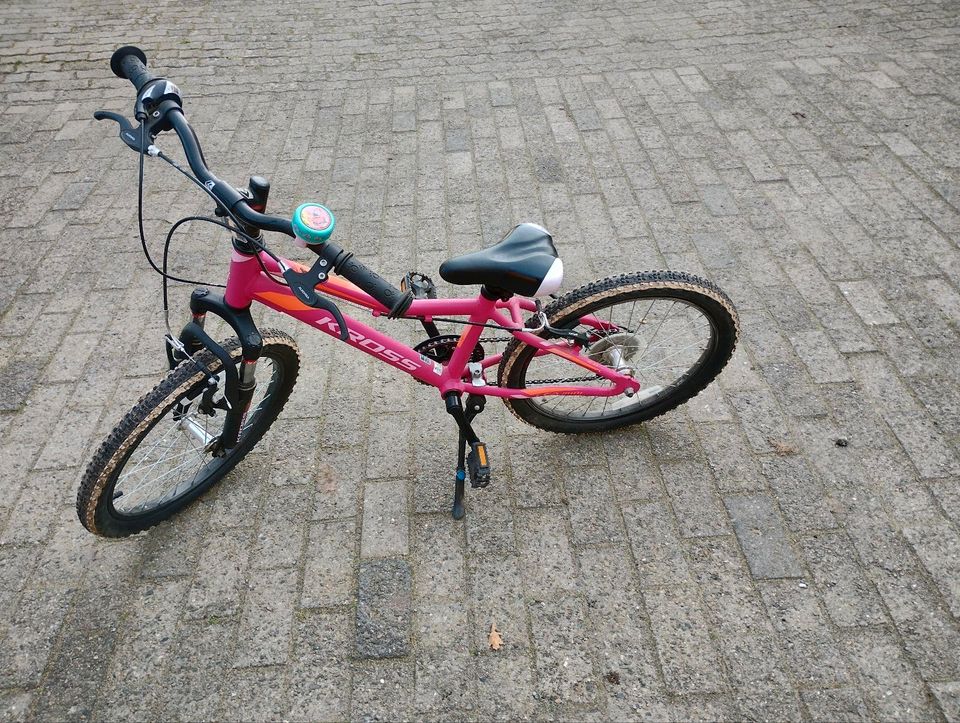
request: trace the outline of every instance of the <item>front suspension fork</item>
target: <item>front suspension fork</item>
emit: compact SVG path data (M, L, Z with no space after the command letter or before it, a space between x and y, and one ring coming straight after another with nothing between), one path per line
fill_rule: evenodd
M221 361L224 377L224 397L227 407L224 426L219 438L212 443L212 450L216 456L221 456L238 443L244 420L256 388L256 365L262 350L262 338L248 309L235 309L226 304L222 295L210 293L207 289L199 288L192 293L190 303L193 318L182 330L178 339L183 351L174 348L168 343L168 360L172 368L187 358L195 359L196 352L203 348L207 349ZM208 336L203 327L207 313L212 313L222 318L232 327L240 341L242 353L239 373L232 357L223 347ZM211 380L213 376L210 370L196 362Z

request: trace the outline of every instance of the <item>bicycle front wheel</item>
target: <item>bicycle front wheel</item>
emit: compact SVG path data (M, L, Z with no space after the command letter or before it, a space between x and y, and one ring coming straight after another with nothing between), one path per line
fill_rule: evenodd
M169 517L221 480L256 444L277 417L293 389L299 370L299 354L296 342L282 331L268 330L262 333L264 345L257 369L257 388L241 428L238 444L223 456L213 456L211 442L219 436L225 419L222 399L224 380L222 361L205 349L194 357L215 376L216 388L211 387L207 377L193 360L183 361L129 411L98 449L81 480L76 506L81 523L92 533L107 537L122 537L142 531ZM239 340L231 339L221 345L238 364L242 358Z
M662 271L619 275L588 284L565 295L543 309L552 327L580 331L590 343L578 348L580 355L634 377L643 385L633 396L548 395L521 399L503 399L510 410L520 419L546 431L573 433L610 430L640 422L670 411L702 391L728 363L737 342L738 320L732 301L715 285L696 276L677 272ZM556 355L537 353L537 349L514 339L506 347L498 372L499 386L517 388L563 385L593 387L613 386L610 382Z

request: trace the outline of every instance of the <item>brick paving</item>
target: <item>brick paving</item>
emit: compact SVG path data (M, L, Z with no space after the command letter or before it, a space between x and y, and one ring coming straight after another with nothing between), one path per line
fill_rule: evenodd
M100 0L36 3L13 0L0 6L0 689L1 719L130 719L960 719L960 132L960 9L955 2L767 2L447 3L156 2L140 8ZM663 267L699 272L723 285L741 310L744 342L718 382L689 405L649 424L609 435L563 438L526 428L493 403L478 424L494 455L495 484L468 497L465 522L448 517L455 437L435 393L316 333L293 328L305 355L301 379L284 415L260 447L219 489L159 529L122 542L96 540L82 530L72 510L76 483L91 449L162 370L160 296L135 239L135 157L91 113L100 107L130 113L133 91L106 68L111 51L125 42L144 46L155 68L179 83L213 169L239 185L254 171L272 178L272 210L285 213L305 199L326 202L338 215L337 237L390 279L412 268L431 274L445 257L491 244L516 221L531 220L551 228L569 272L565 289L610 272ZM171 169L149 162L147 230L153 240L178 216L210 209ZM221 280L228 253L224 235L194 227L177 242L174 268ZM491 622L504 636L499 652L486 646Z

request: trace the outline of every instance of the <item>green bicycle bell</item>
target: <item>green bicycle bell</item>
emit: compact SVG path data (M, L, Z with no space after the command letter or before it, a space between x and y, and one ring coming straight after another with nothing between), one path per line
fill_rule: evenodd
M325 206L315 203L304 203L299 206L293 214L292 223L293 230L298 241L304 246L324 243L331 235L335 226L335 219L333 213Z

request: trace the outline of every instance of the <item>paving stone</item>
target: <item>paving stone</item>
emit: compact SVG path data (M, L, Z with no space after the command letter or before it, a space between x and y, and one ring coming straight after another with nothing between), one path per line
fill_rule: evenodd
M643 588L682 584L690 580L679 537L672 514L663 502L651 503L630 505L623 508L624 518L640 577L640 583Z
M960 685L956 682L948 682L944 683L932 683L928 685L946 719L952 721L960 719Z
M465 554L461 529L450 525L448 516L418 516L414 525L413 557L414 593L416 597L424 599L451 599L462 600L465 578Z
M866 280L861 282L845 282L838 284L841 291L864 322L871 325L892 324L897 323L898 319L883 300L875 286Z
M590 702L596 694L598 689L592 662L579 643L580 634L587 624L585 611L581 601L571 598L552 601L538 601L529 606L530 623L533 638L538 644L539 653L536 660L539 694L552 701L582 704Z
M953 474L960 473L960 462L949 443L943 438L934 421L916 411L907 410L887 413L883 416L919 471L922 477L931 478L947 476Z
M958 627L938 598L933 589L920 574L906 572L895 574L875 569L873 577L910 657L925 680L960 677L960 658L957 651Z
M367 482L364 486L364 508L361 542L361 556L365 558L403 555L408 552L409 539L406 484L398 479L381 482Z
M745 437L737 424L697 424L696 428L709 463L714 473L718 489L723 494L739 493L766 489L766 482L755 459L751 453Z
M817 474L806 465L801 457L793 456L776 456L764 458L761 463L761 468L768 481L789 526L793 530L826 529L836 527L836 521L832 512L833 504Z
M737 215L740 212L733 198L728 189L720 185L703 186L700 190L705 204L712 214L719 216Z
M738 153L742 155L745 164L756 181L770 181L782 179L782 175L752 136L745 131L728 134L728 139Z
M885 616L881 601L869 579L864 574L855 551L843 534L827 531L821 531L804 536L799 542L809 567L821 591L823 601L828 613L835 623L840 626L873 625L884 622Z
M681 415L671 417L661 417L645 425L650 438L652 453L658 461L669 460L678 461L688 459L697 455L696 438L691 425L687 424Z
M273 711L284 706L284 700L286 696L286 685L283 669L275 668L251 668L231 670L226 674L225 689L218 718L242 721L266 721L273 719Z
M166 696L159 703L160 717L168 719L213 719L219 715L221 693L227 686L227 671L232 663L230 656L233 639L236 633L236 623L208 619L195 622L183 622L175 637L169 667L166 671L167 681L178 691L176 696Z
M41 591L28 589L20 599L20 605L13 618L4 629L7 636L0 664L0 680L5 688L22 687L36 687L40 680L69 605L69 597L61 591Z
M543 510L527 510L517 517L518 541L523 568L522 573L528 594L537 599L564 596L577 588L576 572L561 510L548 508Z
M758 721L770 720L787 721L799 721L804 720L797 695L793 693L786 693L759 691L755 693L737 695L735 700L740 716L743 720Z
M351 517L359 512L359 482L362 472L360 466L363 453L355 448L339 448L336 467L326 461L319 461L315 472L316 492L314 499L313 520L324 520Z
M288 653L292 622L292 610L297 588L297 576L295 571L279 569L258 572L248 580L246 597L241 615L235 662L237 667L279 664L285 661Z
M729 532L721 500L714 486L713 475L705 465L697 463L680 463L678 464L661 464L661 470L666 488L679 523L681 535L687 537L720 535Z
M0 411L14 411L22 407L36 383L45 364L44 360L18 357L9 361L0 371Z
M90 719L99 689L109 663L116 636L116 630L72 627L68 627L60 643L57 661L46 673L50 684L42 689L33 706L33 714L43 719L77 720Z
M801 696L811 720L827 722L840 721L866 721L871 719L871 715L859 691L854 688L834 688L828 689L801 691Z
M653 454L645 437L621 431L604 435L603 443L611 473L611 483L618 500L646 500L658 498L663 495Z
M530 659L523 655L515 655L491 653L475 657L478 709L483 718L499 720L515 720L520 717L531 716L536 709L537 703L532 668Z
M758 690L770 693L775 690L782 690L789 675L775 635L759 596L751 584L732 539L712 538L693 541L690 551L691 567L696 581L702 593L711 627L716 631L715 638L729 674L732 687L748 697ZM766 703L791 709L790 701L780 701L775 697ZM744 701L745 705L765 707L763 696L756 700Z
M473 671L473 660L466 649L446 648L448 649L427 651L418 656L416 664L416 681L414 695L414 709L422 716L450 717L456 711L468 711L475 710L477 706L476 676Z
M64 411L49 434L45 435L48 440L33 468L43 470L77 466L81 463L88 444L93 439L95 426L100 414L99 410L68 410Z
M785 653L796 680L803 681L805 685L829 687L850 683L850 676L843 655L811 588L802 588L794 581L783 580L758 583L772 623L780 636Z
M380 720L386 721L410 719L412 715L414 694L414 677L413 662L401 661L377 661L370 665L353 664L353 687L351 699L351 719L367 721Z
M14 722L26 721L31 706L32 698L31 693L22 691L12 690L0 693L0 716L3 716L3 720Z
M578 556L582 576L589 592L587 600L587 613L594 632L589 647L595 650L594 656L607 683L608 695L617 697L623 705L639 705L651 696L661 695L663 690L655 665L656 654L637 579L632 575L624 573L622 562L625 551L616 547L604 548L585 548ZM611 679L620 682L610 683Z
M530 648L532 644L529 633L529 622L524 601L524 582L521 561L515 556L500 557L492 555L483 555L473 560L471 567L470 588L476 629L473 635L475 649L487 648L490 625L495 623L503 638L503 651L509 651L514 648ZM541 596L534 594L535 599Z
M190 589L187 604L188 613L195 617L203 617L211 615L230 616L239 612L248 553L247 548L251 537L250 530L219 530L210 535L197 564L198 573Z
M692 585L680 585L646 592L645 600L667 689L676 694L702 693L715 692L725 688L726 682L715 646L710 638L709 631L702 608L697 600Z
M346 613L308 615L296 621L293 634L293 661L291 667L288 692L290 705L289 718L297 720L321 720L346 719L350 712L351 669L347 663L351 652L352 617Z
M267 495L251 559L251 566L255 569L286 567L291 567L297 564L301 557L306 530L302 522L307 517L312 495L306 486L297 485L273 490Z
M564 478L564 486L569 504L568 509L572 531L572 541L581 544L601 543L621 540L623 536L622 527L617 512L607 470L593 466L581 468L569 468Z
M904 529L904 536L916 553L939 589L955 618L960 612L960 591L957 587L960 543L960 538L952 528L942 519L927 524Z
M777 408L772 394L764 390L755 390L730 395L731 403L741 419L741 423L752 448L756 452L774 451L773 443L792 444L792 438L784 419Z
M354 546L355 526L352 520L315 523L310 530L304 570L300 605L305 608L334 606L350 604L355 598L354 575L356 551Z
M911 719L928 718L934 714L934 709L921 682L893 636L882 630L866 630L845 638L845 647L852 666L857 673L860 685L867 701L881 718L902 718Z
M843 358L834 348L827 335L819 330L800 332L790 336L790 340L798 355L804 363L812 377L817 383L824 383L848 381L852 378Z
M458 601L419 601L414 615L413 628L414 644L418 650L440 650L458 647L465 641L464 631L469 627L467 616L468 606Z
M494 489L486 488L482 494L472 497L470 501L470 513L466 518L466 544L468 550L483 550L485 555L502 555L513 554L517 551L513 511L508 507L509 492L501 486Z
M145 717L157 705L167 659L187 589L185 580L157 580L141 590L138 597L133 603L122 628L118 631L116 648L97 697L97 708L111 718Z
M793 549L781 519L771 499L765 496L739 496L724 498L729 513L734 531L746 557L752 575L757 578L798 577L803 576L803 570Z
M402 657L408 653L409 647L412 584L410 566L406 561L397 558L361 562L358 578L357 634L356 641L358 655L365 658Z

